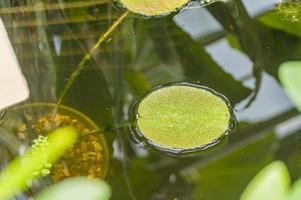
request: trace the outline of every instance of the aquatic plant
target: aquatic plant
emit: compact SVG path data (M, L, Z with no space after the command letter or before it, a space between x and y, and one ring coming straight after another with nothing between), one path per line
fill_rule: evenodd
M60 106L57 113L53 113L53 109L55 108L55 104L38 103L19 106L8 110L7 114L8 118L6 122L3 123L3 127L15 135L20 142L26 143L31 140L33 144L30 148L31 149L37 150L47 145L46 134L51 131L61 127L68 126L73 127L79 134L79 138L75 144L70 148L67 151L51 168L51 171L48 170L47 163L41 164L41 170L37 171L37 173L49 173L49 177L52 181L57 182L68 177L79 176L87 176L90 178L102 178L106 176L108 165L108 150L105 138L103 136L99 131L100 130L93 121L83 114L75 110L65 106Z
M296 22L301 20L301 6L300 2L296 1L286 0L279 4L278 3L277 9L279 13L283 15L283 19L291 21Z
M38 178L40 174L41 166L44 167L46 161L48 165L57 161L66 151L69 148L74 144L78 136L77 132L74 128L68 127L63 127L65 128L58 129L50 133L47 137L47 141L42 144L37 145L31 149L22 156L17 158L13 161L1 172L0 177L0 200L10 199L16 192L21 191L26 189L28 181Z
M93 52L108 38L111 34L125 19L128 15L129 13L128 11L124 13L109 27L109 28L104 34L100 36L98 40L94 45L88 52L89 53L85 54L76 68L72 73L69 78L61 94L60 95L56 104L56 108L55 111L57 110L62 103L65 96L70 88L73 84L76 79L85 68L87 61L89 61L92 57Z
M35 154L40 154L38 153L44 150L44 149L48 147L49 143L48 141L48 137L46 136L39 135L37 139L34 139L32 143L33 143L28 150L28 154L32 154L32 156L35 156ZM37 166L36 173L35 171L34 176L44 176L49 174L50 173L50 169L52 166L52 164L48 162L48 160L49 158L45 156L40 160L40 164L41 165ZM25 158L25 162L27 162L26 160Z
M195 151L206 148L215 144L226 134L227 134L234 128L235 122L233 111L228 101L225 97L211 89L206 87L186 83L182 82L168 85L156 88L144 96L138 101L133 109L133 119L132 129L134 134L140 142L150 145L160 150L177 154L180 153Z
M176 1L172 0L118 0L117 2L124 8L134 13L135 13L146 16L159 16L166 15L177 10L181 8L191 1L192 0L180 0Z

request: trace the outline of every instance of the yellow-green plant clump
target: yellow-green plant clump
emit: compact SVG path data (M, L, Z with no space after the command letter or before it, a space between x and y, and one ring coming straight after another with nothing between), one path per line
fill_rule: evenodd
M277 9L284 17L283 19L295 22L300 21L301 21L301 3L299 2L284 1L284 2L278 5Z

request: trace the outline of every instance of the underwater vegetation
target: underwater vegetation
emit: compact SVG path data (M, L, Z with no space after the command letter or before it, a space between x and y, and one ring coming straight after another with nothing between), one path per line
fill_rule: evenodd
M20 140L23 144L33 140L33 149L37 148L45 139L47 133L61 127L68 126L74 127L79 133L79 139L60 159L60 160L53 165L49 174L53 182L57 182L65 178L76 176L86 176L90 178L102 178L106 176L108 165L108 149L105 138L99 132L99 128L87 117L81 113L73 109L63 106L61 106L54 114L55 104L28 104L28 105L17 107L9 110L7 114L8 118L2 125L6 130L16 134L16 138Z
M56 162L65 152L69 148L74 144L78 136L77 132L74 128L67 127L58 129L48 135L46 141L36 141L32 148L27 151L25 155L17 158L13 161L1 172L0 177L0 199L9 199L13 197L15 193L21 190L25 190L27 188L27 184L29 180L38 178L39 176L43 175L43 170L47 169L51 166L45 166L45 164L50 165Z

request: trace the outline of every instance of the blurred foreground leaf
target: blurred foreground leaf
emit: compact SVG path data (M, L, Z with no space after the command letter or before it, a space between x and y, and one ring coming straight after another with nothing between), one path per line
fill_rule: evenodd
M54 163L63 155L66 150L74 144L77 138L78 134L74 129L69 127L65 127L54 131L48 135L48 143L42 148L37 149L34 151L30 150L26 152L24 156L17 158L13 161L4 169L0 175L0 199L2 200L9 199L18 191L26 189L28 181L32 179L37 178L36 173L39 168L44 162L46 157L48 163Z
M291 62L286 62L281 65L279 71L279 76L281 83L282 83L285 90L288 94L291 99L294 103L298 110L301 112L301 61L289 61Z
M300 200L301 198L301 180L299 180L295 182L291 189L290 195L289 196L289 200Z
M43 191L37 195L34 199L37 200L64 200L68 199L77 200L107 200L110 198L111 194L111 190L108 184L105 182L101 180L95 180L97 179L92 180L82 177L78 177L76 178L71 178L63 181Z
M287 169L284 163L279 161L276 161L266 167L259 172L246 188L241 197L241 200L265 200L269 199L278 200L283 200L286 198L287 192L289 188L290 182L290 177Z

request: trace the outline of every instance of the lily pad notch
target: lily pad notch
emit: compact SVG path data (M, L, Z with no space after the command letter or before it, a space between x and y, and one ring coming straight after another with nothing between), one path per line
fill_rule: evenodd
M182 154L194 152L206 149L217 144L236 127L236 120L233 109L230 104L227 98L210 88L203 86L185 82L178 82L156 87L141 98L132 106L131 113L131 130L133 138L137 143L154 148L162 152L173 154Z
M137 14L150 17L153 16L164 16L177 11L189 4L192 0L114 0L116 1L118 6L125 9Z

